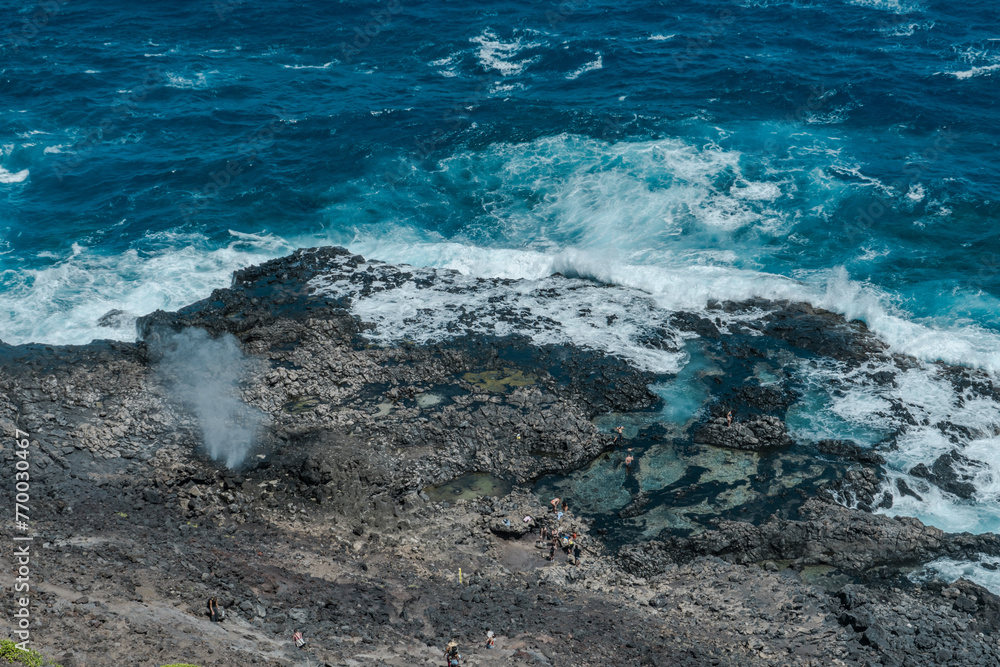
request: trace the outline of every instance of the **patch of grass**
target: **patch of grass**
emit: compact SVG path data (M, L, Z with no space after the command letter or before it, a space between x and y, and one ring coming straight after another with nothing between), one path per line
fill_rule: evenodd
M62 666L45 658L35 650L23 650L17 647L15 642L11 640L2 640L0 643L0 660L7 663L13 663L22 665L26 667L60 667Z
M185 663L174 663L172 664L162 666L165 667L198 667L197 665L193 665Z

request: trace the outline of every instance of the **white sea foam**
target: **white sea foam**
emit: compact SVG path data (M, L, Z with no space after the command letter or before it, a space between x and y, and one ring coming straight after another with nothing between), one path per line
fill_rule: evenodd
M654 34L649 37L649 41L664 41L669 40L676 36L675 34L663 35L665 34Z
M0 297L0 309L5 315L0 321L0 339L7 343L45 342L55 344L84 344L96 338L135 340L136 333L130 322L133 317L146 314L158 308L173 310L208 296L212 289L229 286L233 270L291 251L292 247L278 238L233 233L234 241L224 248L209 249L201 236L160 233L142 240L143 251L131 250L111 257L75 244L69 254L46 268L3 273L4 290ZM121 319L121 328L97 327L97 319L114 308L132 315Z
M166 87L181 89L203 89L209 86L207 75L213 72L203 73L201 72L186 76L181 74L169 72L165 74L167 82Z
M402 340L427 343L467 334L504 336L514 334L528 335L538 345L570 343L626 358L639 368L663 373L676 372L686 355L679 350L682 336L666 326L668 314L643 292L626 288L600 285L588 280L558 280L548 277L521 280L485 279L446 270L412 269L412 277L399 287L361 295L362 283L340 275L316 277L309 285L321 293L353 296L352 312L366 322L375 323L375 329L366 333L369 337L385 343ZM370 272L388 271L397 276L397 268L373 263L362 268ZM375 283L385 286L387 280Z
M976 43L965 45L957 45L952 49L960 61L969 67L965 70L949 71L947 73L961 80L990 75L1000 68L1000 54L997 53L995 45L988 39L986 44Z
M929 30L933 29L935 25L935 21L926 21L922 22L906 22L885 26L879 28L880 32L886 36L899 37L908 37L913 35L918 30Z
M928 563L925 567L911 575L911 579L917 582L925 580L928 574L932 573L949 582L962 578L972 581L994 592L1000 591L1000 558L982 555L978 562L961 562L946 558L941 559Z
M844 268L797 272L794 278L760 272L747 236L730 245L723 236L737 231L792 241L798 213L794 207L775 202L804 189L818 192L828 204L852 188L868 186L885 193L893 190L833 154L822 156L834 164L800 173L793 182L787 172L767 170L768 178L744 176L742 154L709 144L698 146L676 139L610 143L572 135L559 135L521 144L498 144L482 152L460 153L441 161L433 181L417 179L406 190L415 201L435 201L443 195L430 185L454 181L455 187L490 201L485 223L502 231L502 240L481 245L457 238L449 241L418 231L424 225L380 220L375 227L360 219L354 205L338 205L328 212L344 228L358 229L353 236L336 235L327 240L346 245L367 256L425 266L449 266L481 276L538 277L557 270L641 290L661 301L663 308L700 309L711 299L745 299L757 296L806 302L864 321L894 349L927 361L937 360L1000 371L1000 339L994 332L962 322L916 321L891 294L871 284L854 280ZM503 249L516 244L521 250Z
M323 70L329 69L333 65L338 63L339 61L334 60L326 63L322 65L282 65L282 67L287 69L302 70L310 69Z
M907 14L919 9L919 4L915 2L909 2L901 0L847 0L848 4L880 10L898 14Z
M23 182L29 175L29 170L25 169L15 172L11 172L0 166L0 183L5 184L10 184Z
M875 444L888 435L895 434L894 447L883 452L887 462L887 480L883 488L893 496L893 506L884 513L916 516L926 523L951 531L985 532L1000 529L1000 421L1000 405L988 398L957 390L944 372L936 365L919 365L902 371L890 360L852 369L831 361L801 362L796 374L802 380L803 396L790 412L788 420L792 435L801 440L850 439L865 445ZM963 500L909 473L920 463L930 468L937 459L955 450L974 463L957 465L959 472L965 470L976 489L975 504ZM903 480L921 499L901 493L896 480ZM893 378L891 383L875 383L870 375L882 372Z
M539 55L516 59L523 51L538 48L542 44L518 37L506 42L490 29L486 29L479 35L470 39L470 42L478 45L477 56L479 64L486 70L495 70L505 77L519 75L527 67L540 59Z
M924 199L926 193L922 185L918 183L910 184L906 197L912 201L918 202Z
M517 90L524 90L525 86L522 82L517 81L513 82L506 82L508 83L501 82L491 85L489 92L492 95L500 96Z
M588 72L598 70L603 68L602 54L598 52L596 55L596 59L585 64L579 68L565 75L566 80L574 80Z
M959 79L968 79L989 74L999 69L1000 69L1000 63L988 65L973 67L967 70L962 71L950 72L948 73Z

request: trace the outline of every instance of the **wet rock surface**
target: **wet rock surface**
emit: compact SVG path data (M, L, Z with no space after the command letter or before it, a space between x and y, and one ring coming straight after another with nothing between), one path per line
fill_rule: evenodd
M982 463L971 460L953 450L936 459L930 468L921 463L911 468L910 475L928 480L942 490L967 500L971 500L976 492L976 488L971 481L974 476L973 471L986 467Z
M435 278L409 267L388 267L335 248L309 250L236 273L233 286L176 313L158 312L139 320L142 343L0 347L0 421L6 438L23 431L30 440L34 647L68 666L188 662L200 665L438 665L444 643L455 637L470 665L745 665L992 664L996 661L997 597L968 581L902 586L900 573L933 559L1000 555L995 536L950 535L908 519L869 514L883 490L878 455L848 442L820 445L815 466L838 479L803 498L781 457L793 455L783 419L793 394L761 382L773 347L787 344L851 364L885 351L861 325L804 305L760 301L716 305L717 319L674 312L670 324L728 348L725 370L740 383L720 386L709 415L692 417L686 434L703 434L686 454L693 463L655 499L696 494L696 487L716 489L710 466L725 460L744 471L764 496L789 497L788 509L753 523L725 517L703 532L689 530L617 549L575 505L561 518L520 486L510 493L432 502L427 488L481 471L516 484L580 469L612 449L611 436L593 421L604 412L641 413L660 404L648 385L664 378L599 350L532 338L551 325L535 315L523 323L523 333L494 337L463 330L450 340L421 343L372 339L372 323L351 314L352 299ZM242 373L230 397L266 416L242 466L229 470L203 448L209 423L174 393L161 369L164 343L189 326L236 338ZM631 486L619 520L645 520L655 495ZM961 484L968 464L954 457L930 469L933 484ZM672 350L682 343L657 324L643 340L655 349ZM575 535L581 552L579 563L560 546L549 561L549 538ZM227 613L222 624L208 621L204 602L214 595ZM509 303L484 301L491 315L519 322ZM643 450L628 480L655 473ZM670 434L650 428L645 433L669 454ZM727 314L764 312L750 324L733 325ZM294 650L289 637L300 628L310 643L305 651ZM738 432L719 422L721 408L736 412ZM315 287L331 277L345 288L340 292ZM483 648L487 629L498 634L497 649ZM819 585L810 573L817 569L837 575ZM13 449L3 450L5 472L14 470ZM991 390L983 378L972 378L968 389ZM474 314L455 321L474 328ZM776 451L766 462L757 451Z

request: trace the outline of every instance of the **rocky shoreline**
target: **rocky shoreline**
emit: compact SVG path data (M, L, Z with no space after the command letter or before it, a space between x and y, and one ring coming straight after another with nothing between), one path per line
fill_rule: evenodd
M547 339L553 323L497 296L503 281L461 281L453 274L385 265L333 248L310 249L235 273L232 286L175 313L156 312L139 320L140 342L68 346L0 346L0 420L11 443L16 429L30 434L32 556L32 647L66 667L184 662L200 665L438 665L445 642L455 637L470 665L978 665L999 663L1000 598L970 581L912 583L905 575L935 558L1000 555L1000 541L993 535L948 534L909 518L872 513L892 503L884 487L881 455L848 442L826 441L804 454L788 435L784 422L795 387L747 382L770 355L821 355L863 373L875 357L903 369L916 362L891 354L863 325L806 305L762 301L713 304L714 318L678 312L641 335L649 349L677 351L694 339L724 355L725 378L715 382L708 413L674 434L640 422L633 440L686 451L693 462L662 490L634 492L628 504L601 519L573 504L558 528L578 534L585 553L579 568L535 545L538 523L556 523L529 488L539 479L573 473L614 452L613 437L596 423L602 415L643 415L663 402L649 387L667 375L592 348ZM483 294L449 314L455 335L446 340L421 340L419 303L399 341L351 309L362 298L410 287ZM623 545L608 524L647 526L649 507L709 489L741 500L714 506L688 527ZM487 473L516 486L512 493L433 501L424 490L475 473ZM705 485L705 451L755 458L748 479ZM922 479L951 493L968 492L957 452L926 468ZM999 395L987 377L962 369L943 370L971 392ZM229 614L221 625L208 622L204 601L215 595ZM555 276L535 300L555 299L561 282L580 290L580 281ZM503 336L484 335L479 327L487 316L510 324ZM297 651L289 640L294 629L304 630L309 647ZM4 448L5 479L13 476L15 452ZM2 581L6 614L16 603L8 581ZM496 650L483 648L487 629L499 635ZM740 415L735 429L725 421L728 409ZM0 531L8 541L15 535L9 521Z

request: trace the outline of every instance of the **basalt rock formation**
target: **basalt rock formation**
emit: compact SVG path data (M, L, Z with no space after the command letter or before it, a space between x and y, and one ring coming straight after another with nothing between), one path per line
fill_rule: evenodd
M783 419L795 391L760 383L759 372L769 354L824 354L850 366L891 356L862 325L802 304L766 302L712 304L711 315L671 312L636 339L652 351L679 351L683 333L717 346L727 378L683 430L645 429L659 441L718 451L750 461L761 496L784 498L774 515L759 522L734 520L740 505L702 532L687 529L623 547L605 540L593 517L570 511L560 519L529 491L535 480L584 468L612 447L612 437L594 421L607 413L647 415L662 402L648 387L667 378L593 345L567 343L543 308L569 290L593 290L596 298L619 289L556 276L531 294L541 311L519 307L502 280L469 280L452 273L385 265L336 248L309 249L235 273L233 285L175 313L157 312L139 319L140 342L68 346L0 346L0 423L7 438L26 433L30 470L30 526L32 541L31 646L68 667L132 664L265 665L434 665L448 639L458 639L469 665L744 665L991 664L996 661L997 597L970 582L905 584L901 574L932 559L1000 555L1000 543L991 535L953 535L904 519L869 513L885 496L880 455L851 443L830 441L806 455L790 440ZM433 289L466 298L446 313L453 336L437 339L397 339L355 310L360 299ZM811 495L780 479L792 469L781 460L794 448L799 461L816 457L814 479L836 476ZM640 487L613 515L617 521L644 521L664 498ZM456 480L454 496L439 496L441 483L476 475L516 485L513 492L470 493ZM551 534L577 533L583 556L577 565L561 552L548 562L540 528ZM963 461L956 459L925 479L935 484L963 483ZM691 495L707 468L695 464L668 494ZM970 391L994 391L986 378L949 370ZM226 621L213 625L205 615L206 598L215 596L226 611ZM180 341L192 347L179 350L200 363L170 365ZM3 448L5 479L15 469L14 449ZM732 429L718 420L723 406L739 416ZM310 641L302 652L289 642L296 628ZM498 634L496 650L481 648L487 629ZM232 468L221 449L244 447ZM501 322L505 328L483 333L484 321ZM10 541L16 529L4 524L0 535ZM4 595L4 612L13 613L15 600ZM640 316L652 305L632 298ZM208 335L176 339L193 328ZM252 437L233 443L235 428ZM832 572L819 584L812 571Z

